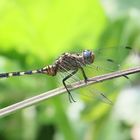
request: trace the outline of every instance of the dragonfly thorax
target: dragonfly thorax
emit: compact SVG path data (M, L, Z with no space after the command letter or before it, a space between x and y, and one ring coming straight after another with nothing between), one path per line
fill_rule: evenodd
M94 61L94 54L93 52L88 50L85 50L81 53L65 53L63 54L56 60L54 65L56 66L57 72L65 72L71 70L76 70L86 65L92 64Z
M85 64L85 65L89 65L93 63L94 61L95 56L93 52L89 50L84 50L83 53L83 60Z

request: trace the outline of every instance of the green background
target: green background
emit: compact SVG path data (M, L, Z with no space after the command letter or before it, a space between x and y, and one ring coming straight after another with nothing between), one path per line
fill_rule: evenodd
M88 76L92 76L109 72L118 69L118 64L122 65L119 69L123 69L135 66L139 64L139 57L138 57L140 41L140 18L139 9L140 1L116 0L111 1L107 0L100 1L96 0L72 0L68 1L60 0L0 0L0 72L22 71L27 70L38 69L50 64L64 52L80 52L86 49L94 50L101 49L101 53L97 53L95 61L95 66L100 66L98 71L94 66L90 69L85 69ZM86 140L127 140L140 138L140 126L139 122L140 115L139 74L131 75L129 80L125 79L124 77L112 80L77 90L71 92L77 103L70 103L66 94L61 95L42 102L35 105L9 115L0 119L0 140ZM9 78L0 80L0 108L2 108L15 103L58 87L62 85L59 73L56 77L52 77L45 75L37 75ZM113 106L105 103L94 96L98 91L102 92L112 100ZM107 64L104 61L106 57L112 58L116 60L116 64ZM128 45L133 48L132 53L127 53L123 48ZM80 79L83 77L79 74Z

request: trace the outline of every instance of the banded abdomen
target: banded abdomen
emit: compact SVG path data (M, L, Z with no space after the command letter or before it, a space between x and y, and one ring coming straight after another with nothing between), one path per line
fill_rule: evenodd
M24 71L20 72L16 72L2 73L0 74L0 78L6 78L16 76L30 75L35 74L40 74L38 73L42 74L46 74L52 76L56 75L56 67L54 65L51 65L47 66L41 69L35 70Z

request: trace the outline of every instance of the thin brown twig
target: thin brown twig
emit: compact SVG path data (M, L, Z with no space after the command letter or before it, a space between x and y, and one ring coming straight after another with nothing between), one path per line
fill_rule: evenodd
M56 96L65 92L66 92L66 89L64 87L61 87L54 89L33 97L26 99L22 101L6 107L1 109L0 110L0 117L5 116L12 113L16 111L32 105L35 104L36 104L42 101L52 97ZM112 79L119 77L128 75L140 72L140 66L134 68L132 68L125 70L118 71L102 75L90 78L89 77L89 81L86 83L85 84L84 80L79 81L74 83L69 86L69 90L73 90L79 88L93 84L107 80Z

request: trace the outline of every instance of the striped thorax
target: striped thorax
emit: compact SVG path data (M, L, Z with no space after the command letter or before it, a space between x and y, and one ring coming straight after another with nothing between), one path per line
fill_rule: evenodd
M58 73L59 72L65 72L71 70L75 70L79 68L90 64L94 62L94 54L93 52L88 50L84 50L82 53L78 53L74 54L66 53L62 54L56 61L54 65L56 65Z

